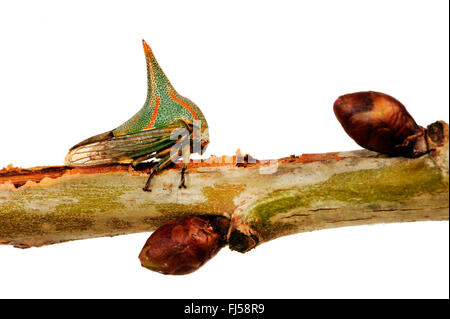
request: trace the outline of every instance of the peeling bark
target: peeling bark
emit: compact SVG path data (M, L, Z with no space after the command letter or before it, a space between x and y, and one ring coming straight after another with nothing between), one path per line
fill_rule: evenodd
M192 215L220 215L232 219L227 238L231 249L245 252L263 242L288 234L337 227L381 223L432 220L449 220L448 124L436 121L429 131L428 144L433 150L424 156L414 159L386 156L366 150L320 154L307 154L279 159L276 165L260 161L253 163L239 161L240 155L232 157L213 157L199 163L192 163L187 176L187 189L178 189L180 164L154 177L151 193L142 192L151 164L143 164L134 169L126 165L112 165L82 168L70 168L65 166L24 169L9 167L0 171L0 243L23 248L80 239L152 231L171 219Z

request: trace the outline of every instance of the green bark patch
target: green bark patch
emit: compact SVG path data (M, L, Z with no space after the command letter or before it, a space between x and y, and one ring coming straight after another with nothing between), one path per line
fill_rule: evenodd
M94 219L99 213L107 215L110 210L115 210L124 206L117 202L117 198L125 189L121 186L112 186L105 182L109 177L94 176L96 177L88 177L88 182L76 180L43 188L38 187L24 188L10 194L10 200L0 205L0 237L6 237L20 234L24 236L49 233L70 232L76 233L90 229L95 224Z
M396 165L381 169L373 169L342 173L334 175L326 181L308 186L276 191L255 203L250 209L244 220L253 224L255 228L268 230L271 226L280 227L281 225L271 225L270 219L277 214L284 213L297 208L313 206L315 202L332 201L349 203L355 206L373 204L384 202L396 202L406 200L414 195L441 192L448 192L448 181L444 181L439 170L429 166L423 161L415 161L410 163Z
M234 198L243 192L246 186L238 184L230 184L228 185L217 185L204 187L202 191L206 199L203 203L193 204L157 204L158 210L165 216L172 215L179 218L180 214L188 216L189 215L223 215L226 213L231 215L236 208L234 202Z

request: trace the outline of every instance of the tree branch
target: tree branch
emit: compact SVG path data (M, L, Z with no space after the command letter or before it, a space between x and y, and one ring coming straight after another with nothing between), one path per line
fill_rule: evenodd
M232 249L244 252L263 242L288 234L336 227L380 223L428 220L449 220L448 124L437 122L436 134L430 134L429 143L434 145L434 151L416 159L389 157L365 150L338 153L308 154L279 159L277 163L236 163L236 157L211 158L200 163L192 163L187 176L187 189L178 189L180 164L154 177L151 194L142 191L150 165L146 164L134 169L125 165L114 165L83 168L47 167L27 169L7 168L0 171L0 243L23 248L80 239L152 231L171 219L189 215L221 215L231 218L228 243Z

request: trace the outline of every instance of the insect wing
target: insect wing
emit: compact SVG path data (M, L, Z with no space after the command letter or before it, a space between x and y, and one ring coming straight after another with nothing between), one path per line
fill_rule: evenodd
M118 163L131 163L135 159L147 155L151 158L151 154L169 148L177 142L171 137L172 132L175 127L169 127L165 128L158 128L131 134L118 136L108 133L104 133L80 143L71 149L66 157L66 165L73 166L85 166Z

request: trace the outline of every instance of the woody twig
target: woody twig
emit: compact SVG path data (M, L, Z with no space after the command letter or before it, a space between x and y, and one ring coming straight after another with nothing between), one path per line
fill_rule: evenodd
M23 248L58 243L71 240L153 231L167 221L185 216L223 215L232 221L227 236L230 248L244 252L266 241L289 234L335 227L381 223L433 220L449 220L448 160L448 124L438 121L428 128L431 133L428 143L434 143L434 150L418 158L390 157L366 150L293 156L266 163L247 161L236 163L236 157L214 158L191 164L186 180L187 189L178 189L180 164L155 177L153 192L142 192L149 168L146 163L133 169L126 165L111 165L82 168L54 167L42 167L29 169L7 168L0 171L0 243Z

